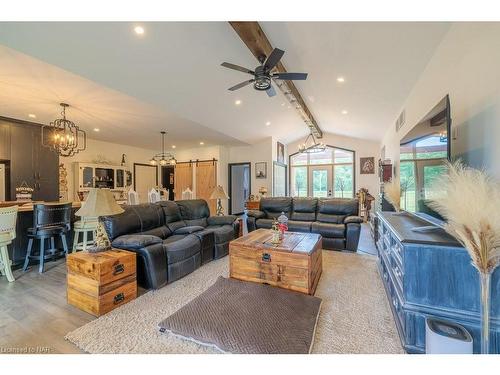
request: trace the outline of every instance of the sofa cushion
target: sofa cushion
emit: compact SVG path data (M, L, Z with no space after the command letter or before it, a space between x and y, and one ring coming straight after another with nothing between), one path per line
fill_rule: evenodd
M288 231L295 232L310 232L311 230L311 222L307 221L289 220L288 223Z
M274 219L267 219L263 218L261 219L257 219L255 223L257 229L263 228L266 229L271 229L274 221Z
M106 216L100 218L103 223L108 236L111 241L117 237L122 235L142 232L146 232L150 230L164 225L164 216L159 206L148 204L139 204L141 205L128 206L124 206L124 212L118 215ZM152 234L157 235L157 233L153 233Z
M187 226L198 226L205 227L208 225L207 222L207 218L198 218L200 219L184 220Z
M112 245L114 247L122 249L140 249L150 245L158 243L162 243L162 238L153 235L133 234L130 235L123 235L118 237L113 240Z
M231 225L237 220L237 216L233 215L223 215L219 216L212 216L208 218L207 219L207 224L210 225Z
M160 207L156 205L150 204L142 204L130 206L134 212L138 215L140 221L141 227L140 232L144 232L164 225L164 216L162 211Z
M223 243L228 242L234 239L234 230L232 226L233 225L227 225L217 226L213 225L215 226L209 226L204 230L211 231L214 233L215 241L216 244L220 244Z
M167 227L163 225L162 226L145 231L139 233L143 235L151 235L156 236L162 239L166 238L172 234L171 230Z
M315 221L316 217L317 203L317 199L313 198L293 198L292 203L292 208L291 219L301 221Z
M186 226L186 223L182 220L179 221L171 222L167 224L167 226L172 233L176 232L178 229Z
M324 199L319 199L318 204L318 208L317 221L327 223L341 224L347 216L358 215L358 207L359 203L357 199L329 198Z
M200 242L199 238L194 235L173 235L163 241L163 246L167 254L167 263L170 264L178 262L188 258L200 252L201 248Z
M200 226L187 226L177 229L174 233L174 235L181 234L190 234L204 230L204 227Z
M263 211L268 219L276 218L281 215L282 211L289 218L292 208L292 198L288 197L272 197L270 198L262 198L260 202L260 210Z
M327 223L313 222L311 228L311 232L319 234L324 237L335 238L344 238L345 234L345 224L335 224Z
M156 203L159 207L160 206L163 212L165 223L167 224L180 221L182 220L179 207L175 202L171 201L163 201Z
M210 216L210 213L208 205L206 201L202 199L195 199L191 200L180 200L176 202L179 207L181 215L182 220L186 221L200 219L205 219Z
M116 215L108 216L104 216L100 218L103 224L107 234L110 240L112 241L119 236L129 234L136 233L141 231L141 222L138 216L131 206L123 206L124 212L120 214Z

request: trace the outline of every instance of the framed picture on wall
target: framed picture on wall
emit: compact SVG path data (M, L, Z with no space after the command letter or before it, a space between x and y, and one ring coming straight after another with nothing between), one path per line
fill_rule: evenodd
M360 160L360 174L374 174L375 172L375 168L374 157L361 157Z
M255 178L258 179L266 179L267 177L267 162L258 162L256 163L255 164Z
M284 153L284 146L282 143L278 142L277 143L277 162L281 164L284 164L284 158L285 160Z

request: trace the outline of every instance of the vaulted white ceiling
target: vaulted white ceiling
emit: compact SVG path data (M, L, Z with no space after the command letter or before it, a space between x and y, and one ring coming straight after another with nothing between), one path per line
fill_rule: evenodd
M226 61L252 68L258 63L227 22L141 23L146 32L141 37L133 32L134 23L0 23L0 67L0 81L1 115L22 118L36 111L38 121L49 122L58 112L57 103L66 101L76 108L70 114L89 129L100 127L100 134L90 134L96 138L145 147L157 147L159 130L165 129L170 131L169 142L182 147L192 147L203 141L207 144L231 144L252 143L271 135L286 143L305 135L307 129L295 111L284 106L285 100L280 93L272 99L248 86L236 92L228 92L227 88L246 79L247 75L220 67L221 62ZM263 22L262 27L273 45L286 51L283 61L289 71L304 71L310 73L307 80L296 84L323 131L380 141L385 129L394 121L401 106L449 27L447 23L321 23ZM339 75L346 78L342 85L335 80ZM243 102L238 107L233 103L238 99ZM342 110L348 110L348 115L341 115Z

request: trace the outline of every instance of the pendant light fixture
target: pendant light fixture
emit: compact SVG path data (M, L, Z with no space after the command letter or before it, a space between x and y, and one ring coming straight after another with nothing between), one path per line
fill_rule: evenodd
M61 114L63 118L56 119L48 125L42 125L42 145L49 148L58 154L63 157L70 157L86 149L86 135L85 131L81 130L76 124L71 121L66 119L66 108L70 106L65 103L60 103L62 110Z
M326 147L326 145L322 143L317 141L313 133L311 132L303 143L299 145L299 152L304 153L317 153L325 151Z
M150 164L154 166L158 165L164 166L168 164L173 165L175 165L177 162L175 158L172 154L168 153L165 153L164 142L164 138L166 134L166 131L161 131L162 144L161 153L159 153L153 156L150 161Z

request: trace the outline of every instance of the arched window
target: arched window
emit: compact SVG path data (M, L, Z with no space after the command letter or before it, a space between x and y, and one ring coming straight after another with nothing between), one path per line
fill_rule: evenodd
M298 153L290 155L290 195L298 197L329 197L350 198L354 198L354 151L330 146L327 146L324 151L316 153Z

